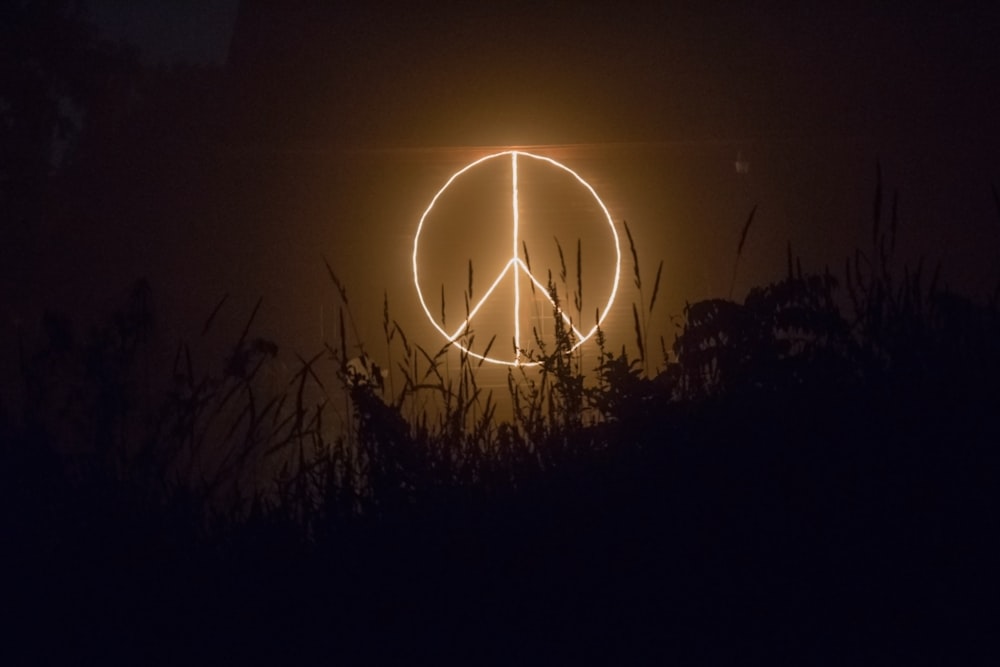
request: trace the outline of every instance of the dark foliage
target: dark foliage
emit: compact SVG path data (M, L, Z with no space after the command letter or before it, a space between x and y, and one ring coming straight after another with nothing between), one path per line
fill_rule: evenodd
M66 320L49 316L41 340L24 348L24 414L4 413L1 472L11 634L43 623L61 635L59 649L174 663L196 654L300 661L311 656L391 663L425 655L460 664L538 659L599 663L673 659L692 663L788 656L800 661L969 662L991 637L985 584L993 581L996 495L1000 313L924 282L921 268L894 279L886 256L873 266L849 262L846 295L832 275L789 270L785 280L751 290L743 303L715 299L689 305L665 369L651 377L640 360L603 348L593 375L579 365L563 329L555 349L538 352L539 372L515 369L509 379L513 420L497 420L495 401L477 386L475 360L462 353L457 374L442 367L450 349L429 353L412 344L385 311L387 362L397 359L393 381L345 335L276 386L263 381L279 352L275 343L251 337L252 316L219 370L197 371L189 345L179 346L169 390L153 399L140 363L153 326L148 287L140 284L108 325L81 339Z
M72 0L15 0L0 7L0 168L0 224L9 243L11 230L36 224L50 204L50 178L71 161L85 122L96 118L103 123L101 102L122 91L135 76L135 56L98 38L96 29L87 22L83 3Z

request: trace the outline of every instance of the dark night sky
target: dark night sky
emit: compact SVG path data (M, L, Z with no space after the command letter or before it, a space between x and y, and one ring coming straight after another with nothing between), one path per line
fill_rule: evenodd
M896 12L834 3L756 3L743 7L725 3L662 3L661 9L619 9L607 3L515 3L470 7L464 3L372 8L313 13L307 31L284 11L285 25L269 19L267 28L282 56L269 64L307 70L296 79L284 79L290 88L308 79L314 99L330 98L350 140L364 143L479 144L722 139L790 140L820 136L884 138L975 133L996 111L990 91L996 66L996 10L970 6L930 9L915 5Z
M240 3L239 0L137 0L125 3L115 0L88 0L86 7L91 19L108 39L126 42L141 48L146 62L183 62L222 65L226 61Z
M224 68L209 144L165 143L172 171L139 166L90 199L103 202L91 226L42 230L30 278L47 300L76 303L100 299L135 275L148 274L166 312L203 317L222 293L232 292L247 310L259 294L266 298L262 326L300 350L317 345L321 304L333 303L320 255L328 256L356 297L358 320L372 338L379 329L382 291L386 288L399 318L433 347L435 340L415 309L407 262L419 213L449 174L492 147L533 146L580 171L605 198L616 220L628 219L642 250L646 273L665 259L663 320L679 313L685 301L727 294L739 229L753 203L760 204L735 294L781 274L789 241L809 268L839 267L854 247L869 242L876 159L882 162L887 189L899 188L903 253L944 258L952 280L974 291L995 280L1000 229L989 191L998 174L1000 99L1000 23L993 3L913 3L901 9L877 8L868 3L669 2L620 8L610 3L372 3L146 2L90 2L104 35L133 41L152 63L184 62ZM61 266L68 252L95 278L84 287ZM739 152L750 162L750 174L739 176L732 165ZM624 307L618 319L624 336L631 324Z

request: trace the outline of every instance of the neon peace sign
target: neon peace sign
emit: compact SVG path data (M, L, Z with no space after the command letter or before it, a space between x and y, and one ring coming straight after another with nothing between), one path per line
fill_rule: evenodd
M452 175L435 195L421 217L414 238L412 264L414 282L421 305L430 322L445 339L474 357L494 364L534 366L538 363L525 360L525 349L522 345L521 281L542 295L554 310L554 317L560 318L575 341L570 349L575 350L592 337L609 312L614 302L619 283L621 258L620 242L612 217L592 186L570 168L550 158L517 150L509 150L484 156L467 165ZM420 255L421 239L430 223L432 211L447 198L446 192L463 177L469 178L470 172L490 161L499 161L509 156L510 192L503 197L509 204L509 213L503 216L503 225L509 224L511 229L509 240L510 253L502 267L496 274L484 295L475 304L467 303L467 315L458 327L450 331L445 328L443 315L440 323L433 315L421 284ZM522 204L519 191L519 161L557 170L559 174L571 176L572 197L597 211L602 223L606 223L614 246L612 286L606 302L599 308L595 324L585 333L553 300L545 283L533 274L528 262L526 245L522 246L522 224L545 224L544 220L529 220L522 223ZM497 298L497 288L508 281L512 282L513 292L512 305L513 325L512 358L504 359L473 352L458 339L469 330L472 322L488 303ZM524 260L518 254L523 246L525 250ZM496 207L507 208L507 203L500 204Z

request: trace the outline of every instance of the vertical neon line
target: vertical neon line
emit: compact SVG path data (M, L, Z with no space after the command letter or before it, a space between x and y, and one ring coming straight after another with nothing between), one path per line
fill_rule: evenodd
M518 255L519 225L518 180L517 161L517 151L512 151L512 200L513 222L513 244L512 249L515 262L514 271L514 333L515 361L519 363L521 354L520 339L520 326L519 317L520 313L519 268L516 262Z

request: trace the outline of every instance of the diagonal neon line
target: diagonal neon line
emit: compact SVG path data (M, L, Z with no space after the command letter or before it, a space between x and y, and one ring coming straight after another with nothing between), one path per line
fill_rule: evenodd
M550 303L560 315L564 321L572 330L581 342L586 338L581 331L574 326L571 320L562 309L557 306L554 300L550 296L548 287L544 285L532 274L523 261L517 258L518 268L526 274L529 278L539 289Z
M488 300L499 284L500 284L516 260L512 259L506 264L504 268L498 275L482 297L470 311L467 317L456 331L448 337L449 342L454 342L468 327L472 319L481 308Z

